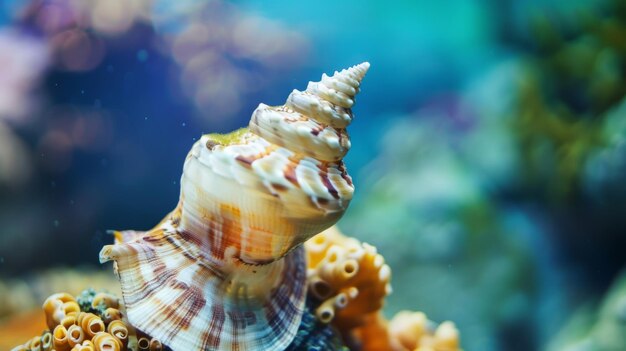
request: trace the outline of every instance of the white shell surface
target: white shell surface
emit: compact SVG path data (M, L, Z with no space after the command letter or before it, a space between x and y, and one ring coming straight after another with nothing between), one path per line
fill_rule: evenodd
M272 107L261 103L252 115L249 127L226 135L205 135L194 144L186 159L181 180L181 195L177 208L152 230L147 232L124 231L116 235L120 242L102 248L100 262L115 261L130 322L139 329L160 340L175 351L212 350L283 350L293 340L303 313L306 288L306 269L301 244L312 236L333 225L343 214L350 202L354 188L342 160L351 145L345 128L352 120L351 108L361 80L370 66L367 62L328 76L323 75L320 82L310 83L304 92L294 90L284 106Z

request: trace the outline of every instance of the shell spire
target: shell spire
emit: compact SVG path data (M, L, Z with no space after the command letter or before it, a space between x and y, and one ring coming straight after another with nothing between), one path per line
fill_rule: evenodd
M341 71L330 77L324 73L320 82L310 82L304 92L294 90L289 96L285 105L276 107L271 107L261 103L253 114L250 124L250 130L255 134L277 145L283 146L296 153L312 157L321 161L333 162L341 160L349 150L351 145L345 128L349 125L353 117L351 109L354 103L354 99L359 90L360 83L369 68L369 62L363 63Z
M294 338L303 314L306 289L306 269L302 243L336 223L348 207L354 188L342 160L351 145L345 129L353 118L352 107L362 79L369 67L366 62L328 76L324 74L320 82L310 82L305 91L293 90L284 105L272 107L261 103L253 113L248 127L225 135L207 134L194 144L185 161L181 182L180 200L175 210L153 229L147 232L125 231L116 233L116 244L104 246L100 254L101 262L114 260L130 322L137 328L158 339L175 351L214 350L283 350Z

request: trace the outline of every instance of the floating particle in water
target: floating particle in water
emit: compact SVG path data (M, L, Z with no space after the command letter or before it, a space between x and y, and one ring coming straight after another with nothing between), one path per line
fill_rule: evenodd
M137 60L140 62L145 62L148 60L149 56L148 52L146 50L142 49L137 52Z

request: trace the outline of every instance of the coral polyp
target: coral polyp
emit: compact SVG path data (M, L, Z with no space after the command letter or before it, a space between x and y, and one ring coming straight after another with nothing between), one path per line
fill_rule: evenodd
M122 317L123 313L117 297L108 293L97 293L91 288L76 297L64 292L51 295L44 301L43 308L48 328L40 335L33 337L24 344L16 346L11 350L16 351L38 350L47 351L123 351L134 349L137 343L133 328ZM132 337L133 341L129 345L129 341Z
M391 270L384 262L383 258L373 246L361 243L356 239L347 237L340 233L337 228L333 227L316 236L305 244L307 254L308 276L310 294L315 298L322 301L316 312L319 319L327 323L332 321L343 330L348 329L362 324L362 320L366 314L378 311L382 308L384 299L391 290L389 282L391 275Z
M345 343L358 350L365 351L460 351L459 333L453 322L444 322L437 326L421 312L402 311L398 313L388 322L381 313L385 298L391 291L391 271L375 248L354 238L343 235L336 227L331 227L305 243L307 258L309 294L314 303L316 316L319 321L333 326L341 335Z

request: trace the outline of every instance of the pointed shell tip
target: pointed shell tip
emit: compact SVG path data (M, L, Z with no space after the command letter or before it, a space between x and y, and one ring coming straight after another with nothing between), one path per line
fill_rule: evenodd
M351 70L359 75L360 78L363 78L369 69L370 65L371 64L367 61L365 61L350 68L349 70Z
M369 68L370 67L370 63L367 61L365 61L355 66L355 68L360 69L366 72Z

